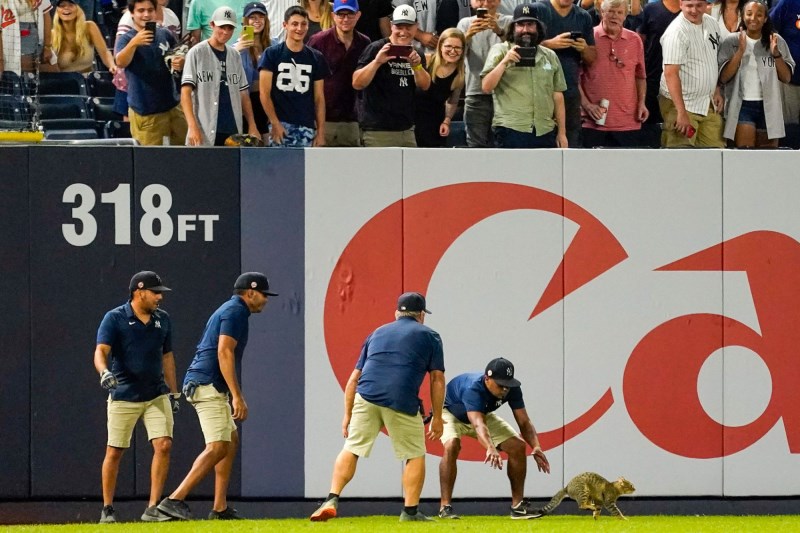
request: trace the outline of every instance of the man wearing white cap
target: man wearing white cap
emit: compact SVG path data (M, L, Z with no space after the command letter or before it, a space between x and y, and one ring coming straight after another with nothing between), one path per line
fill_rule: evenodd
M239 52L225 44L232 38L237 19L232 8L223 6L216 9L210 21L212 36L191 49L187 54L182 77L181 104L187 121L188 131L186 142L187 146L221 146L229 135L242 133L242 115L247 121L249 134L261 137L256 127L248 91L249 87Z
M250 0L192 0L189 6L188 13L186 19L186 29L192 36L192 42L195 44L210 38L213 30L210 24L211 19L218 8L223 7L228 7L233 9L235 18L242 18L245 4Z
M402 5L395 8L392 18L391 34L388 38L371 43L360 57L353 78L353 87L360 92L359 111L363 145L369 147L388 146L417 147L414 132L414 103L416 88L427 90L431 82L430 76L425 69L425 58L414 49L412 44L417 32L416 12L412 6Z

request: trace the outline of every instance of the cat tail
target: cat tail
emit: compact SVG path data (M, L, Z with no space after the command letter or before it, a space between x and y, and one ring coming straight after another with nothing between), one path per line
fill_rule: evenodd
M551 501L538 511L543 514L548 514L552 512L562 501L567 495L567 491L566 488L559 490L559 492L550 500Z

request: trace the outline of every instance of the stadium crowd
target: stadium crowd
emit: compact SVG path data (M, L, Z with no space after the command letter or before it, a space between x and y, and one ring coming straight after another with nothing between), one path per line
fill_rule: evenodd
M186 0L126 0L14 0L0 0L2 19L0 65L3 71L1 114L6 114L15 80L36 79L48 72L75 72L113 83L113 117L130 126L130 134L140 144L309 146L450 146L528 148L551 147L700 147L775 148L800 121L800 77L793 58L800 54L799 0L715 0L574 0L442 0L434 2L403 0Z

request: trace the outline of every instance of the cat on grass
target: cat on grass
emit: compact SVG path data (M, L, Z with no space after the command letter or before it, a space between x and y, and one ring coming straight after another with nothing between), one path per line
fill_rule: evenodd
M594 519L598 518L603 508L621 519L626 519L616 504L616 500L622 495L634 493L635 488L631 482L622 477L613 482L610 482L598 474L591 472L585 472L576 476L561 490L553 497L549 503L539 510L542 514L550 514L567 496L577 501L580 509L592 510Z

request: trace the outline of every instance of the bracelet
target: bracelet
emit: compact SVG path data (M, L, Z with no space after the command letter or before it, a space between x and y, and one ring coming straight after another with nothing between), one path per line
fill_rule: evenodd
M419 64L415 66L412 66L412 68L414 71L418 71L423 70L423 68L421 64Z

